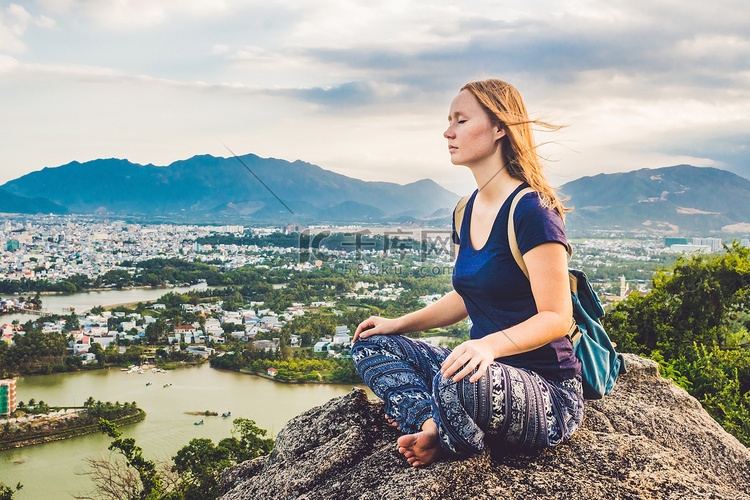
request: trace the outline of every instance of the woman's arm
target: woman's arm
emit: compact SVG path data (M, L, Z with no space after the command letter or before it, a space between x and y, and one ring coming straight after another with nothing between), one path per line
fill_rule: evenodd
M364 338L378 334L402 334L425 330L433 328L451 325L467 317L468 313L460 295L455 290L450 292L435 302L420 310L410 313L398 318L391 319L373 316L359 324L355 332L353 342L360 338Z
M537 246L522 256L528 269L532 292L538 313L527 320L513 327L493 333L482 338L465 342L455 348L442 364L441 372L445 378L453 376L454 381L459 381L478 366L478 371L470 378L470 382L476 382L495 359L533 350L565 335L571 326L572 308L569 285L566 250L561 244L550 242Z

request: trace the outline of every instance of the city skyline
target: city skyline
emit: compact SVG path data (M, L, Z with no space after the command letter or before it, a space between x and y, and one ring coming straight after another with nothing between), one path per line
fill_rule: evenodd
M473 182L467 170L451 165L443 136L449 102L464 82L491 76L511 81L523 94L533 117L568 126L560 132L537 135L538 142L556 141L542 151L550 160L549 179L558 186L582 176L680 164L719 167L750 178L747 137L750 130L750 39L746 32L750 13L739 0L723 0L712 5L710 17L698 2L640 1L618 4L603 1L549 2L476 2L461 8L447 2L370 2L318 1L243 2L227 0L85 2L78 0L42 0L21 2L0 1L0 101L5 119L0 120L0 184L41 168L100 158L126 158L136 163L164 165L202 153L228 157L227 145L237 153L309 162L358 179L407 183L429 177L457 194L470 190Z

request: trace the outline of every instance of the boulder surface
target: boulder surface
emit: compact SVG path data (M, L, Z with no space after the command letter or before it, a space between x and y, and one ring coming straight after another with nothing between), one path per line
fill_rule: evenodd
M569 441L555 448L522 455L496 459L486 452L469 459L456 461L442 460L425 467L412 468L397 451L396 440L401 433L385 423L382 401L368 399L365 391L358 389L295 417L279 432L272 454L227 469L222 478L222 500L277 499L329 500L334 499L465 499L469 498L558 499L750 499L750 451L725 431L704 411L699 402L669 380L660 378L656 362L625 354L628 374L621 375L614 391L602 400L587 401L584 424Z

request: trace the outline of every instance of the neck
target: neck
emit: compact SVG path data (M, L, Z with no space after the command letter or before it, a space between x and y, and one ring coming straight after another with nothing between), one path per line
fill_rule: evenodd
M488 165L481 167L475 167L471 169L477 184L478 190L477 198L487 203L491 204L504 201L509 195L521 182L509 175L504 164L498 165Z

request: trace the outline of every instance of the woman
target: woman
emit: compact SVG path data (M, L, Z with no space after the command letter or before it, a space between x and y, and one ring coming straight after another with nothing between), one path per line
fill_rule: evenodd
M545 178L529 125L553 126L530 120L518 90L503 81L493 79L466 84L451 103L446 137L452 163L469 167L479 187L459 211L463 212L460 234L452 233L459 250L453 273L454 290L424 309L393 319L374 316L362 322L355 332L352 356L362 378L385 403L386 418L406 434L398 439L399 450L414 467L428 464L441 457L469 457L487 448L502 454L556 445L570 437L582 421L583 407L580 366L566 335L571 325L572 311L567 270L566 241L563 220L565 210ZM455 324L469 316L472 321L471 338L450 351L397 335ZM536 191L522 197L513 213L517 242L529 274L528 280L510 253L507 231L510 203L515 194L528 185Z

